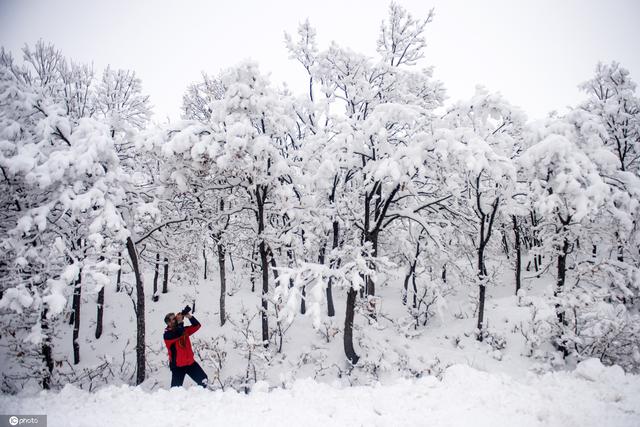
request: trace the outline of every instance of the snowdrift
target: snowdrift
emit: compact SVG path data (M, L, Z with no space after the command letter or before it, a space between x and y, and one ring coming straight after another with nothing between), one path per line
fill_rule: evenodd
M230 391L211 391L194 387L148 392L139 387L123 386L107 386L92 394L69 385L58 393L48 392L0 396L0 412L6 414L48 414L48 426L103 426L124 425L147 426L193 426L216 425L233 426L286 425L327 426L335 425L402 426L545 426L640 426L640 377L626 374L617 366L605 367L596 358L581 362L573 372L556 372L539 375L530 374L519 379L503 374L488 373L460 364L448 367L441 381L432 376L414 380L402 380L386 386L361 386L341 388L309 379L296 381L291 388L269 390L266 383L259 381L248 395Z

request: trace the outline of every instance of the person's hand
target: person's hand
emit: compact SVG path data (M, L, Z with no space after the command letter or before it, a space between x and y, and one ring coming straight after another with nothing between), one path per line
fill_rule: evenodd
M188 313L184 316L187 317L189 319L193 318L192 317L191 313Z
M178 312L175 316L177 323L182 323L183 321L184 315L183 317L182 313Z

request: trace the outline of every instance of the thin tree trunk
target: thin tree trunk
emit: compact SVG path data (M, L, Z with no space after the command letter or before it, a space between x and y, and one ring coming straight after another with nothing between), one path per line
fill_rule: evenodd
M326 296L327 294L327 303L328 317L334 317L335 315L335 308L332 293L332 287L333 277L329 277L327 285Z
M366 276L366 286L365 291L367 296L375 296L375 284L373 280L370 276ZM378 233L374 232L369 235L370 240L369 240L372 244L372 256L375 257L377 256L378 238ZM375 269L375 265L371 265L372 268Z
M558 256L557 267L557 279L556 288L554 292L554 296L556 297L560 296L563 291L564 285L566 278L566 260L569 247L569 242L566 236L563 240L563 245L561 251ZM564 313L559 304L557 302L556 307L557 317L560 324L564 324L565 320Z
M80 269L74 285L73 302L74 324L72 338L74 358L74 364L77 365L80 361L80 354L78 338L79 338L80 319L81 293L81 279L82 269Z
M203 248L202 251L204 262L204 280L207 280L208 260L207 259L205 248Z
M561 251L558 256L557 267L557 281L556 288L553 295L557 298L562 294L566 277L566 262L569 246L569 242L566 236L566 227L563 223L563 243ZM567 325L564 310L558 301L555 306L558 322L561 327ZM562 352L564 357L568 356L569 352L564 342L560 342L558 345L558 349ZM568 219L565 223L569 223Z
M485 292L485 287L484 283L486 276L484 261L485 233L485 220L486 216L482 212L480 204L480 197L478 192L477 201L477 207L480 213L480 224L479 241L477 253L478 257L477 262L479 285L479 297L478 316L477 329L478 333L477 337L478 341L483 341L483 326L484 314ZM479 191L479 177L476 191Z
M508 240L505 232L502 229L502 243L504 252L508 260L509 258L510 260L510 256L509 249Z
M269 339L268 316L268 304L267 297L269 289L268 283L269 281L268 274L269 264L267 259L267 255L265 247L265 241L260 241L259 250L261 260L262 274L262 290L261 303L262 311L261 315L262 325L262 339L265 347L268 347Z
M267 251L267 255L273 274L276 285L277 287L278 279L278 275L277 264L273 255L268 249ZM291 282L291 286L289 287L292 287L292 279Z
M256 268L255 264L256 258L257 253L256 255L255 246L254 249L252 253L252 256L250 266L251 272L250 276L251 288L251 292L255 292L255 281L256 277L255 272Z
M167 292L168 294L168 277L169 261L167 257L164 258L163 275L163 282L162 293L166 294Z
M226 321L225 305L226 285L226 258L225 256L226 252L225 248L222 244L218 244L217 246L219 269L220 273L220 326L224 325Z
M131 261L136 283L136 302L135 306L137 331L136 336L136 385L141 384L145 379L146 375L145 332L145 310L144 289L142 276L139 269L138 256L135 244L129 236L127 239L127 250Z
M477 177L476 184L476 206L479 213L479 222L480 228L479 232L478 257L479 300L477 329L478 333L477 337L478 341L483 341L484 313L486 289L486 284L487 272L484 257L485 249L491 237L493 224L499 207L499 197L493 200L491 213L487 214L482 211L480 199L480 176Z
M415 270L415 266L416 262L414 262L414 264L412 276L413 299L413 308L416 309L418 304L417 302L418 292L417 288Z
M264 347L268 347L269 343L268 312L268 302L267 298L269 289L269 280L268 273L269 265L266 246L263 235L265 227L264 210L264 206L266 194L266 188L259 185L256 188L257 204L258 210L257 214L258 224L258 232L260 240L259 247L259 253L261 261L262 275L262 292L261 301L262 311L261 315L262 325L262 338Z
M516 216L512 215L513 226L514 234L514 247L516 256L515 271L515 277L516 285L515 294L517 295L521 287L521 253L520 234Z
M104 305L105 287L103 286L100 290L98 294L97 301L97 318L96 325L95 338L98 339L101 337L103 330L103 321Z
M406 274L404 279L403 288L402 300L402 304L405 305L407 304L408 294L408 286L412 273L413 269L413 265L410 265L409 269Z
M536 217L535 212L531 209L530 213L532 233L532 248L541 248L541 242L538 236L538 232L536 228L538 224L538 220ZM541 254L536 254L534 253L533 257L534 269L537 274L541 268L542 262L542 258Z
M335 309L334 302L332 294L332 287L333 277L330 277L328 281L327 288L327 301L328 317L335 317ZM333 221L332 226L333 237L332 242L332 249L338 248L339 244L339 221ZM336 258L337 259L332 259L330 265L331 269L338 268L340 263L340 259Z
M122 263L122 252L118 252L118 268L116 284L116 292L120 292L121 290L121 283Z
M477 340L483 342L483 325L484 311L485 299L486 285L479 285L479 311L477 328L478 330L478 335Z
M105 288L103 285L98 293L97 302L97 314L96 325L95 338L98 339L101 337L103 329L103 316L104 310ZM102 262L105 258L101 255L100 259Z
M331 317L331 314L329 314L332 304L333 306L332 297L332 293L330 288L331 282L330 277L329 280L328 286L326 290L327 304L327 308L329 317ZM327 242L325 240L320 250L319 258L319 262L320 266L325 264L326 246Z
M41 329L44 336L41 348L42 354L46 369L43 373L42 382L42 386L45 391L51 388L51 377L54 365L52 354L51 338L48 332L49 326L46 317L48 309L44 307L40 319Z
M330 276L328 280L326 292L327 300L327 311L329 317L335 317L335 310L332 292L332 287L333 277ZM334 216L332 223L332 249L336 249L339 244L339 223ZM332 190L329 196L329 201L333 207L335 205L335 199L339 181L339 175L334 175ZM338 267L340 262L338 258L332 258L330 262L330 267L332 270ZM324 258L324 249L323 251L323 260Z
M153 292L152 301L156 302L159 300L158 287L158 283L160 263L160 254L156 253L155 267L153 283Z
M485 295L486 287L483 282L486 278L486 270L484 262L484 251L485 247L484 232L484 218L481 222L480 235L480 244L478 250L478 277L480 282L479 287L479 296L478 319L477 326L478 334L477 339L482 342L483 340L483 325L484 315Z
M407 302L408 290L408 285L409 281L413 276L413 287L414 291L413 302L413 306L415 309L417 302L416 303L417 294L417 290L415 280L415 272L417 265L417 261L420 251L420 245L419 240L416 244L416 250L413 261L410 265L409 271L407 273L404 280L404 286L403 303L405 306Z
M353 327L355 307L357 292L350 286L347 296L344 333L344 348L346 357L353 365L357 364L359 357L355 352L353 345Z

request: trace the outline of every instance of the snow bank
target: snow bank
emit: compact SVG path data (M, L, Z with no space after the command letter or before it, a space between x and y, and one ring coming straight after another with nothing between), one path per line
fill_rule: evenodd
M503 426L640 426L640 377L622 374L615 368L604 367L595 359L579 364L575 372L557 372L539 376L533 375L517 380L507 375L486 373L464 365L453 365L446 370L441 381L432 376L416 380L403 380L388 386L337 388L308 379L296 381L291 388L266 391L266 387L247 395L231 391L210 391L195 387L170 390L163 389L149 393L138 387L122 386L108 386L93 394L68 385L58 393L44 392L34 395L0 396L0 414L48 414L48 426L102 426L123 425L152 426L251 425L294 425L317 426L344 425L369 425L374 426L407 425L496 427Z

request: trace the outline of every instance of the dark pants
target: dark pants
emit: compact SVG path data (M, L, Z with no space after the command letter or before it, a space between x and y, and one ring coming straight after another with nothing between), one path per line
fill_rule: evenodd
M194 364L182 367L175 367L171 368L172 376L171 383L171 387L182 386L184 381L185 375L189 375L189 377L199 385L206 388L206 382L208 378L205 372L197 362L192 363Z

